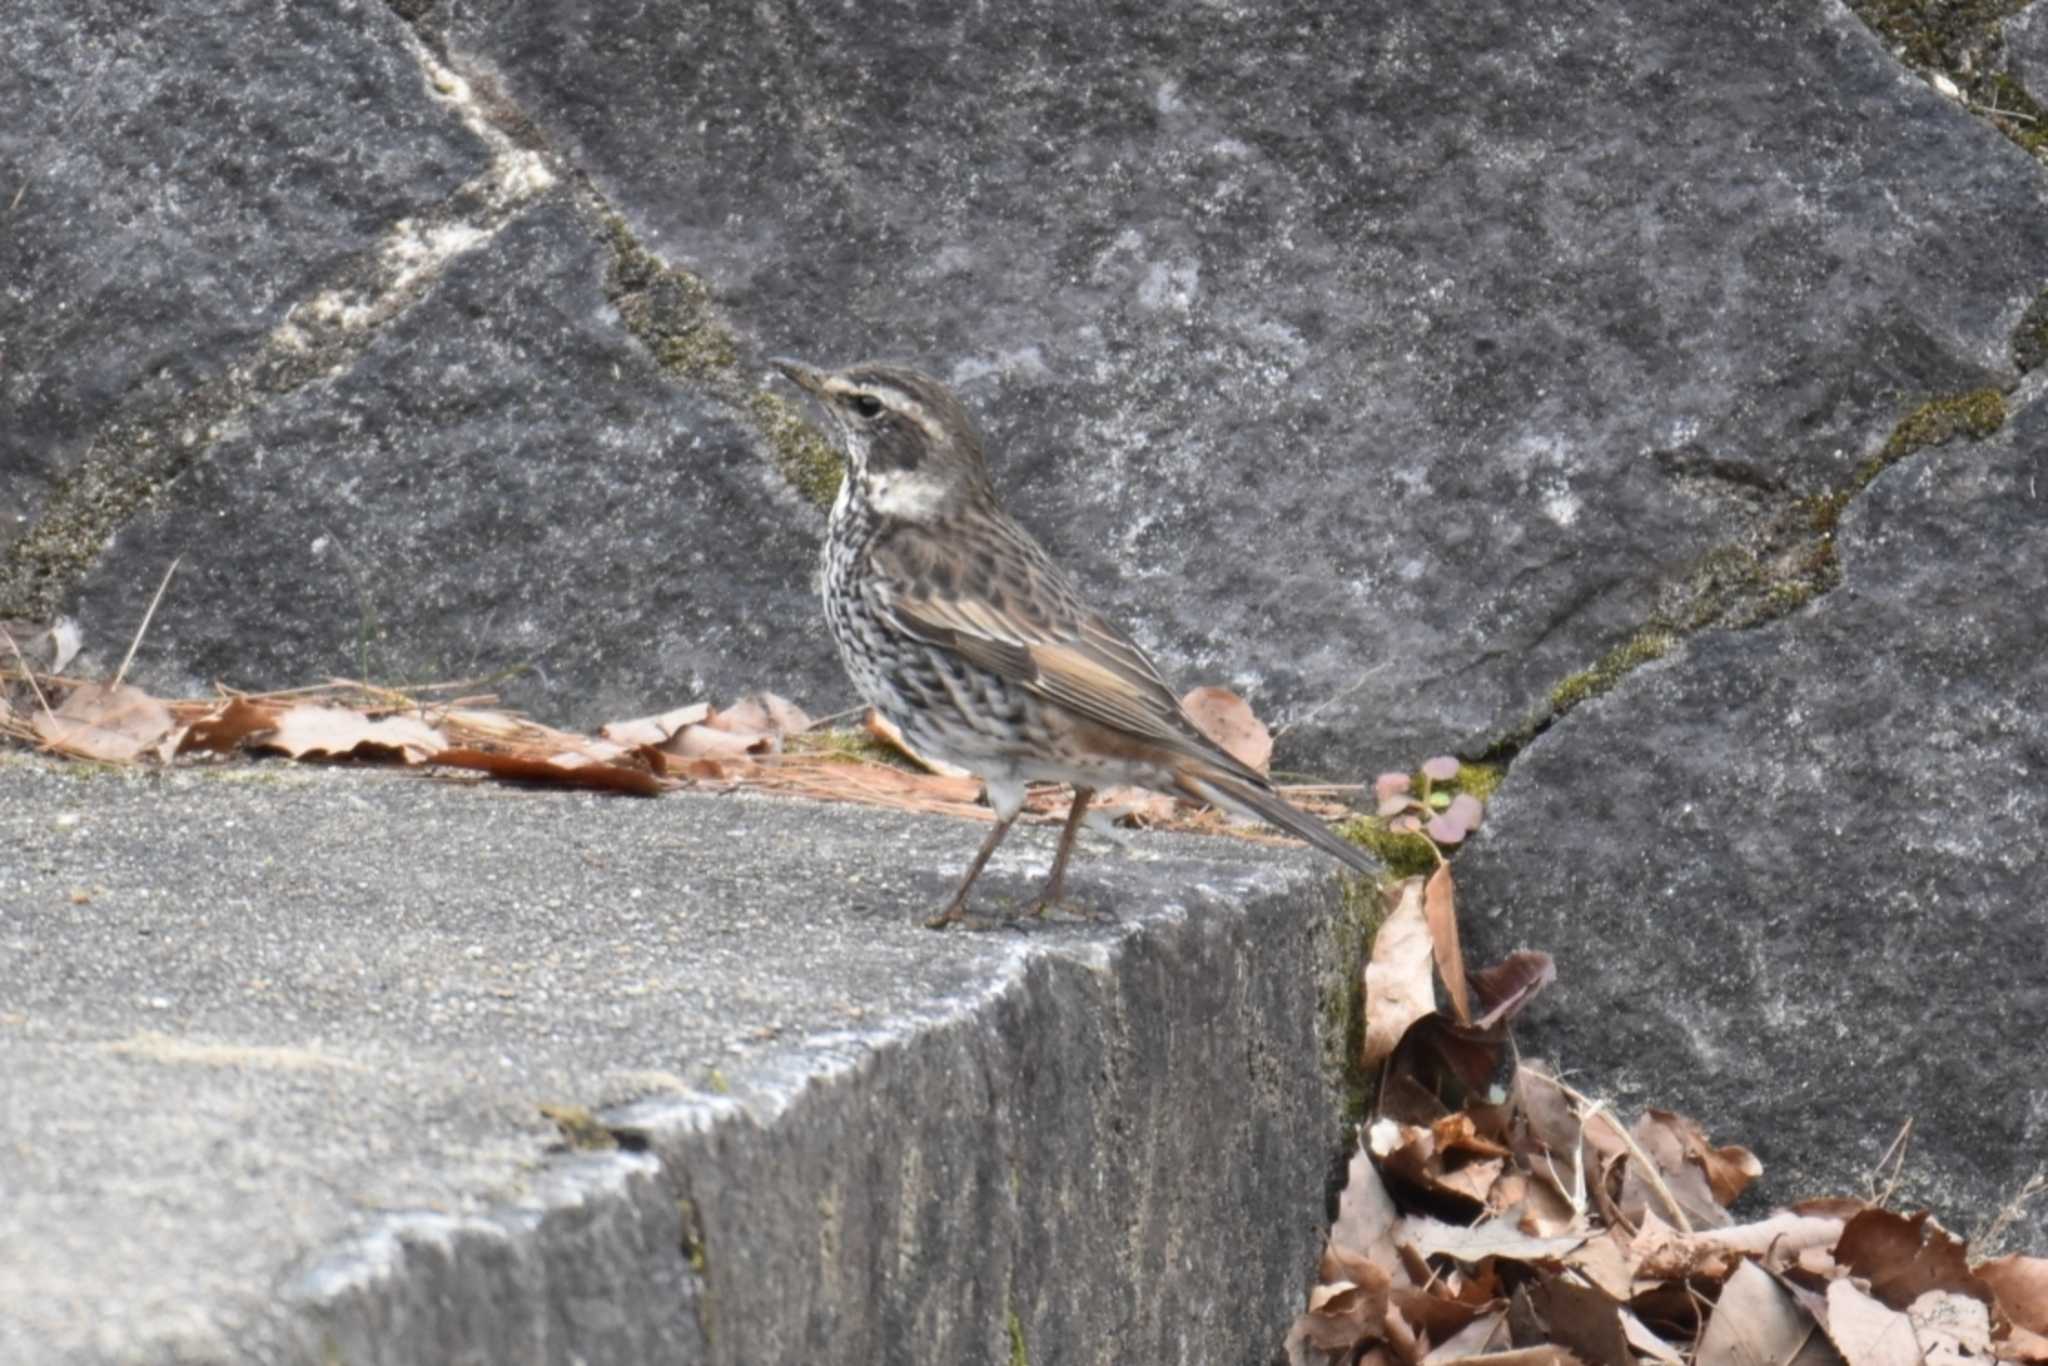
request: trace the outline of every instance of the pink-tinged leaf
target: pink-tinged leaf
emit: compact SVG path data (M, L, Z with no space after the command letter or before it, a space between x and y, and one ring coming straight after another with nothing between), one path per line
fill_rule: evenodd
M1401 814L1411 807L1411 799L1404 795L1394 795L1381 799L1376 809L1376 814L1382 818L1390 818Z
M1413 815L1403 815L1396 818L1390 822L1389 828L1393 833L1402 834L1410 834L1419 833L1423 827L1420 817Z
M1441 846L1455 846L1463 840L1468 832L1461 824L1443 814L1430 819L1424 829L1429 838Z
M1485 804L1477 797L1470 794L1458 794L1452 800L1445 814L1463 825L1467 831L1478 829L1482 823Z
M1423 775L1433 782L1445 782L1454 779L1460 770L1460 763L1455 757L1446 755L1432 757L1424 762L1421 768Z
M1392 797L1406 795L1411 789L1412 783L1409 775L1404 773L1388 772L1377 776L1373 787L1375 798L1383 802Z

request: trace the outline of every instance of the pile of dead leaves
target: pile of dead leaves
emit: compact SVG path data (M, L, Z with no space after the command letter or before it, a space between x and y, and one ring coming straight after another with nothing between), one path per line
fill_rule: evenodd
M1726 1209L1762 1169L1744 1148L1713 1145L1695 1123L1654 1109L1628 1126L1533 1063L1518 1063L1506 1032L1509 1019L1552 975L1548 958L1526 952L1495 969L1467 974L1458 952L1449 870L1401 885L1367 967L1366 1059L1382 1069L1377 1112L1363 1133L1320 1265L1320 1281L1285 1344L1292 1366L1409 1366L1471 1359L1499 1366L1577 1362L1624 1366L1641 1362L1725 1366L1783 1363L1900 1366L2007 1361L2048 1364L2048 1258L2013 1256L1972 1262L1963 1243L1924 1214L1903 1215L1882 1207L1882 1198L1809 1200L1756 1221L1736 1224ZM1436 1009L1437 977L1451 1004Z
M256 694L225 689L207 699L161 699L117 677L107 682L66 676L63 671L79 647L76 627L0 622L0 733L62 756L112 764L198 762L235 754L282 755L292 759L382 761L433 771L459 770L502 780L651 795L677 787L717 790L745 789L826 801L851 801L990 822L978 779L917 756L894 729L870 712L860 730L829 730L774 693L758 693L722 709L699 703L604 725L592 736L556 729L500 707L489 693L465 694L461 682L398 690L342 679L301 689ZM1271 841L1285 836L1226 823L1218 812L1157 794L1128 789L1100 793L1090 813L1126 824ZM1263 772L1273 747L1269 733L1244 701L1223 688L1197 688L1184 699L1192 718L1235 755ZM1351 786L1296 786L1283 789L1297 804L1329 820L1348 814ZM1071 798L1067 790L1040 785L1027 798L1026 817L1043 822L1063 821Z

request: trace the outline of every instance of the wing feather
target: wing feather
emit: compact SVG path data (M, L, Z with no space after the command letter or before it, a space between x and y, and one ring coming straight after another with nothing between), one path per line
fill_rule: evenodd
M1263 788L1265 780L1209 741L1188 721L1169 685L1142 651L1093 614L1081 624L1083 639L1056 639L1050 623L1030 620L979 599L895 596L892 605L899 620L909 631L1013 682L1029 692L1099 725L1214 763Z

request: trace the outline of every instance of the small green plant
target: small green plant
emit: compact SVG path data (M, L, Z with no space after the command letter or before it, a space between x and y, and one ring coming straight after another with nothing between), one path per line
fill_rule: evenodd
M1383 838L1374 842L1394 873L1405 875L1427 872L1446 862L1446 852L1459 846L1482 823L1485 807L1482 792L1493 787L1489 770L1468 770L1453 756L1443 755L1427 759L1415 773L1387 772L1376 777L1373 789L1377 805L1372 821Z

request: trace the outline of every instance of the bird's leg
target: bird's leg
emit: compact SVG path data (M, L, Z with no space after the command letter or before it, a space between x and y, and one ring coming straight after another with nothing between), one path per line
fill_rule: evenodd
M1006 817L1000 816L976 855L953 896L943 910L926 921L927 928L940 929L965 921L972 923L971 918L966 915L965 906L969 890L991 856L1008 832L1017 817L1014 810Z
M1059 842L1047 882L1031 908L1040 912L1058 907L1063 899L1064 876L1088 805L1095 794L1095 789L1077 786Z

